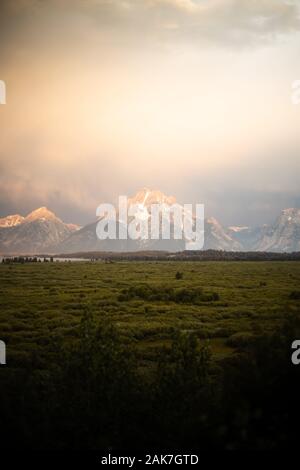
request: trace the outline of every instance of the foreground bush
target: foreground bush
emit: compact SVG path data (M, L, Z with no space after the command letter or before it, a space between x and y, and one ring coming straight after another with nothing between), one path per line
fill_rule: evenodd
M203 302L219 301L219 296L216 292L210 293L205 293L202 288L185 288L175 289L171 287L161 286L157 287L148 285L133 286L123 290L118 299L120 302L129 301L133 299L140 299L150 301L159 301L192 304L197 304Z
M276 334L259 337L250 341L241 341L241 353L218 364L213 362L207 344L198 341L194 335L175 332L171 347L162 353L155 370L149 376L137 363L134 350L122 340L116 328L104 318L97 325L88 311L84 316L77 332L77 340L69 343L53 341L47 355L48 361L43 362L32 353L31 364L27 360L27 368L0 368L0 416L2 432L1 447L17 449L86 449L120 448L127 449L253 449L292 448L297 444L298 437L300 368L291 364L291 341L300 336L299 316L294 314Z

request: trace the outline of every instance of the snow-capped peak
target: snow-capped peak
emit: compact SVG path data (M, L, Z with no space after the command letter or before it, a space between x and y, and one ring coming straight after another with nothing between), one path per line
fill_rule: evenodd
M247 230L249 230L249 227L247 226L231 226L227 228L229 229L229 230L233 232L237 233Z
M24 217L18 214L13 214L15 215L9 215L0 219L0 227L2 228L13 227L23 222L24 218Z
M282 210L282 213L286 215L293 215L298 214L300 213L300 209L298 208L287 208Z
M291 252L300 250L300 209L296 208L289 208L283 210L275 222L264 234L264 235L257 245L257 250L262 251Z
M25 222L31 222L35 220L59 220L54 213L49 210L45 207L43 206L33 211L27 215L24 221Z
M287 208L289 209L284 209L281 213L281 218L285 221L291 222L295 222L299 223L300 221L300 209L294 208Z
M213 217L208 217L206 220L207 223L213 225L218 226L220 225L218 221Z
M147 207L151 206L153 204L163 204L171 205L177 202L174 196L167 196L159 190L151 190L148 188L143 188L136 193L133 197L128 199L128 206L135 204L140 204Z

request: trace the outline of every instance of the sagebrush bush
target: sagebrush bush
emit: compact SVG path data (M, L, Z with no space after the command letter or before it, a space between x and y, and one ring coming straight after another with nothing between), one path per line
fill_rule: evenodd
M296 290L291 292L289 297L294 300L299 300L300 298L300 291Z
M157 301L173 302L180 303L195 304L203 302L211 302L219 300L219 294L215 292L209 293L204 292L202 288L184 288L176 289L172 287L162 286L139 285L137 286L133 286L127 289L123 289L118 298L119 302L129 301L133 299L141 299L154 302Z
M232 335L227 339L226 344L231 347L238 348L243 347L241 348L248 346L253 341L254 337L253 333L247 332L239 332Z

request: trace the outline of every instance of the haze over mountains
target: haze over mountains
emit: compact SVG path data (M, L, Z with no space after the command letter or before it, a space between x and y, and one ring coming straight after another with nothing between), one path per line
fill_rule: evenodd
M45 207L40 207L24 217L18 214L0 218L0 254L17 254L68 253L92 251L113 251L118 252L148 250L181 251L185 249L185 240L166 240L130 240L98 240L96 233L97 220L81 228L74 224L66 224L53 213ZM272 225L264 225L260 227L223 227L214 217L205 218L205 235L204 249L208 249L232 251L253 251L286 252L300 251L300 208L284 209ZM132 198L128 199L128 205L139 204L149 209L151 204L162 203L170 206L176 202L175 197L168 197L160 191L152 191L146 188L139 191Z

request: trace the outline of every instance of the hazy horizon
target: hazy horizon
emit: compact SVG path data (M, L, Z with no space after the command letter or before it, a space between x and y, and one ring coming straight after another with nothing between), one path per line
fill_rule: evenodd
M102 202L115 202L120 194L132 195L145 186L176 197L179 203L205 203L206 215L213 216L225 225L256 225L272 222L284 207L300 207L300 132L300 107L291 104L292 82L300 78L300 2L280 0L73 0L2 0L0 7L0 79L6 82L8 103L0 106L0 217L14 213L26 214L40 206L46 206L64 220L82 225L94 219L97 206Z

